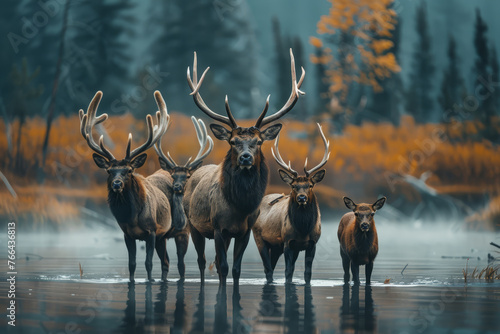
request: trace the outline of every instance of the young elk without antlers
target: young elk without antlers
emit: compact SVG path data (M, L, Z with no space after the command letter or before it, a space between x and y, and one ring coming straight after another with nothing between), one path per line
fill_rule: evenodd
M80 109L81 133L94 153L93 158L97 166L106 170L109 175L107 183L108 189L108 202L112 212L124 234L125 242L128 250L130 281L134 283L134 276L136 265L136 239L146 240L146 259L145 264L149 281L154 281L151 276L152 266L152 259L155 248L162 264L162 280L166 280L168 269L168 263L166 257L166 241L164 236L171 227L170 203L163 190L171 177L167 172L160 170L146 178L133 172L145 163L147 156L144 152L155 144L168 128L169 117L164 100L159 92L155 91L155 97L159 110L156 115L158 125L154 125L152 116L147 114L148 137L145 143L131 151L132 134L129 134L125 158L118 161L104 145L103 136L99 138L99 145L94 140L92 132L95 125L103 122L109 117L106 113L96 118L97 108L102 97L102 92L98 91L89 105L87 113ZM180 230L184 226L177 226Z
M189 239L189 228L186 222L186 218L183 203L184 191L188 180L194 171L202 164L203 160L213 150L213 141L211 137L207 135L207 130L202 120L198 120L194 117L190 117L193 123L195 128L200 148L199 152L192 162L190 157L187 162L181 167L174 161L169 152L165 155L161 147L162 135L155 145L155 149L158 155L161 168L171 173L172 181L167 191L167 196L170 201L172 216L173 227L166 233L166 239L174 238L176 243L178 262L178 271L182 280L185 276L185 269L184 258L187 251ZM186 226L180 230L175 226ZM166 256L168 263L170 262L168 252ZM206 149L208 143L208 149Z
M297 84L293 54L291 50L292 91L289 99L283 107L273 115L265 117L269 106L269 96L262 112L253 127L239 127L231 112L226 95L225 105L227 117L216 113L209 109L201 97L199 90L208 69L208 67L202 75L198 83L196 52L194 59L192 80L188 69L188 82L196 105L206 114L213 119L229 126L230 130L218 124L211 124L210 128L217 139L227 141L231 147L224 160L218 165L209 165L199 168L191 177L187 185L184 200L184 205L190 224L191 237L196 248L202 284L204 282L205 258L204 251L206 238L215 239L216 255L216 264L221 285L225 285L228 273L227 252L231 239L235 237L233 271L233 280L236 285L239 281L242 257L248 243L251 229L259 213L259 207L267 185L268 171L261 148L264 141L275 139L282 127L281 123L272 125L265 129L260 129L265 125L277 120L291 110L302 93L299 89L303 81L305 73L304 69Z
M350 278L349 273L349 267L351 268L354 284L360 285L359 274L359 265L365 265L366 285L370 284L374 260L378 252L378 238L374 218L373 218L376 211L383 207L387 197L380 198L373 205L364 203L356 204L348 197L344 197L343 199L346 206L353 211L344 215L340 222L338 230L338 237L340 244L340 250L344 272L344 282L347 284Z
M327 163L329 156L329 143L326 139L319 124L318 125L325 147L325 152L322 161L314 168L307 170L307 158L304 168L305 176L299 176L297 172L284 162L278 150L279 136L276 138L273 155L277 163L283 168L278 170L283 181L291 186L291 194L285 197L279 194L272 194L265 196L260 207L260 214L252 229L257 246L263 262L267 281L270 284L273 280L273 272L280 255L285 253L285 270L286 282L291 284L296 260L300 251L305 250L305 270L304 277L307 285L311 282L312 270L312 264L315 254L316 244L321 234L321 221L319 207L313 189L314 185L322 181L326 170L318 170Z

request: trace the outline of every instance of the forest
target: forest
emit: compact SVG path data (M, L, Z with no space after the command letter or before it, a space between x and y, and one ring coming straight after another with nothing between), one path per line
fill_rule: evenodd
M302 166L306 157L311 161L319 161L323 155L321 139L316 132L316 122L321 123L331 143L331 158L326 166L327 176L316 190L324 212L346 211L341 198L346 195L363 200L385 195L393 218L410 223L418 220L430 223L446 220L451 216L465 229L500 230L500 59L484 7L468 7L462 25L468 25L472 38L466 39L449 27L445 43L436 48L431 8L437 7L429 1L415 1L415 10L395 0L330 0L311 7L320 15L307 14L297 25L311 27L307 36L287 24L281 15L269 15L266 25L259 25L259 1L213 1L63 0L17 1L2 2L0 29L5 37L1 39L0 68L0 215L4 221L15 220L28 228L63 228L80 225L91 219L114 226L106 201L106 173L95 166L89 148L79 132L78 109L86 109L97 89L105 93L97 114L108 113L111 117L99 130L116 156L123 157L129 131L134 135L134 145L138 145L147 136L145 116L157 110L152 92L161 90L173 119L162 146L177 160L184 161L197 152L197 141L189 118L192 114L209 122L194 105L186 79L186 68L192 65L194 50L198 55L200 68L210 67L203 89L203 95L208 105L223 111L224 95L228 95L237 119L255 119L263 108L267 95L271 94L271 109L279 108L290 95L289 48L293 49L296 65L306 69L305 95L284 119L280 143L281 154L296 166ZM289 192L289 187L280 180L271 153L271 143L263 148L272 173L267 192ZM204 162L217 164L222 161L228 146L216 140L214 150ZM147 176L160 168L156 154L151 150L146 165L138 172Z

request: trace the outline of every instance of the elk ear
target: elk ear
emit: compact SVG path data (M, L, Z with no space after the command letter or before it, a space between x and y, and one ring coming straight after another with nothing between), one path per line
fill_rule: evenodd
M134 169L141 168L139 167L143 166L147 158L147 154L145 153L143 153L135 158L131 161L130 166Z
M318 183L322 181L325 175L326 170L324 169L315 173L311 178L311 180L313 183L314 184Z
M95 153L93 155L93 159L96 164L99 168L106 169L110 167L110 164L108 160L101 156Z
M273 140L276 138L280 131L282 127L282 124L276 124L269 127L262 131L261 132L261 136L262 140L266 141L267 140Z
M210 124L210 128L217 139L222 140L228 141L230 139L231 135L231 131L220 125L216 124Z
M348 208L354 211L355 210L357 205L349 198L347 197L343 197L343 200L347 208Z
M161 169L162 169L171 173L174 170L170 168L170 165L166 163L164 159L160 158L159 157L159 162Z
M278 171L281 178L284 182L290 185L293 183L294 179L289 173L284 170L280 169Z
M381 209L385 203L386 199L386 197L383 197L379 199L372 205L374 211Z

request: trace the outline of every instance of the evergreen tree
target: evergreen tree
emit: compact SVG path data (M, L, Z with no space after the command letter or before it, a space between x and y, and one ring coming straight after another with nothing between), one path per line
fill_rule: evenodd
M326 74L327 66L324 62L318 61L315 62L316 76L317 81L316 88L318 95L317 103L315 107L315 114L318 115L327 111L329 107L330 101L330 94L329 89L330 85ZM325 56L324 52L324 48L320 45L315 46L315 55L316 59L320 59Z
M208 65L211 69L203 82L202 95L207 104L215 110L224 113L223 103L225 94L228 95L231 108L237 118L253 116L261 112L265 101L254 101L257 85L255 37L248 16L249 10L244 2L239 2L238 6L220 7L208 0L198 0L188 1L176 0L163 4L157 9L163 13L162 21L158 23L159 36L151 47L152 63L159 66L163 72L169 72L169 78L163 81L160 86L169 97L169 107L192 114L193 102L189 95L189 88L187 84L179 84L186 82L186 70L189 65L192 71L193 51L197 51L199 76Z
M418 41L414 48L412 64L412 70L410 76L410 83L406 95L406 110L414 117L417 122L422 123L427 122L432 120L433 104L433 80L435 69L433 56L431 50L431 41L428 27L426 6L423 0L421 4L418 8L416 15L416 28L418 36Z
M495 110L495 115L499 115L500 105L500 85L499 87L500 79L500 67L497 53L495 45L491 49L491 60L490 64L491 68L491 81L495 87L491 87L494 89L492 98L493 102L492 101L494 112Z
M441 90L439 98L438 96L438 101L441 107L443 113L442 120L444 122L449 122L459 117L459 110L461 107L463 99L466 95L464 81L460 73L460 61L456 49L456 42L452 35L449 36L447 53L448 59L448 67L444 70L442 83L441 84Z
M395 124L399 124L400 113L399 108L404 95L403 84L401 77L399 73L394 73L388 78L379 81L379 84L382 90L378 92L376 90L373 95L371 110L375 113L380 120L388 120ZM392 43L392 47L386 50L386 52L393 53L398 64L401 62L399 55L401 27L401 20L399 17L398 20L391 32L391 36L389 39Z

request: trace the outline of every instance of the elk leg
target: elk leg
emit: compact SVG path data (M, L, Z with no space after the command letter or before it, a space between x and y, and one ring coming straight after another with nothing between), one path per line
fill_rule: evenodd
M346 254L341 250L340 252L342 260L342 262L344 273L344 283L347 284L349 283L350 277L349 271L350 267L350 260L347 254Z
M229 269L227 261L226 241L221 231L219 230L215 230L214 234L216 253L216 262L219 275L220 285L225 286L228 273Z
M351 260L351 270L353 278L354 285L358 285L360 284L359 273L359 265L354 264Z
M370 285L371 283L371 276L373 268L373 261L370 261L365 267L366 285Z
M204 284L204 273L206 265L206 260L204 252L205 248L205 237L198 232L195 228L191 226L190 230L191 232L191 238L196 250L197 254L197 260L199 268L200 274L201 284Z
M311 241L312 244L306 249L305 256L305 267L304 278L307 285L309 285L311 280L312 274L312 266L315 255L316 249L316 243L312 242Z
M295 265L296 260L298 256L299 251L293 249L288 246L286 246L284 250L285 260L285 272L286 284L288 284L292 283L292 281Z
M152 278L152 274L153 260L152 262L153 255L155 248L156 234L153 230L146 239L146 258L145 265L149 282L154 282L154 279Z
M283 244L279 245L281 246L273 246L271 249L271 262L272 270L274 271L275 268L280 256L283 254Z
M126 246L128 251L129 261L128 265L129 267L129 279L131 283L135 282L134 275L136 267L136 240L125 234L124 233L124 238Z
M248 244L251 232L249 228L244 236L239 238L235 238L233 263L233 267L232 272L234 284L236 287L239 283L239 279L241 274L241 265L244 252Z
M156 238L155 245L156 251L159 258L161 262L162 275L161 278L163 282L167 281L167 277L169 269L169 260L167 252L166 243L167 239L164 237L160 237L162 238Z
M271 250L268 244L262 240L260 240L258 244L259 253L261 257L263 264L266 277L267 281L267 283L272 283L273 279L273 270L270 255Z
M189 238L187 234L181 234L175 237L176 248L177 250L178 265L178 269L181 280L184 280L185 276L185 267L184 258L187 251Z

